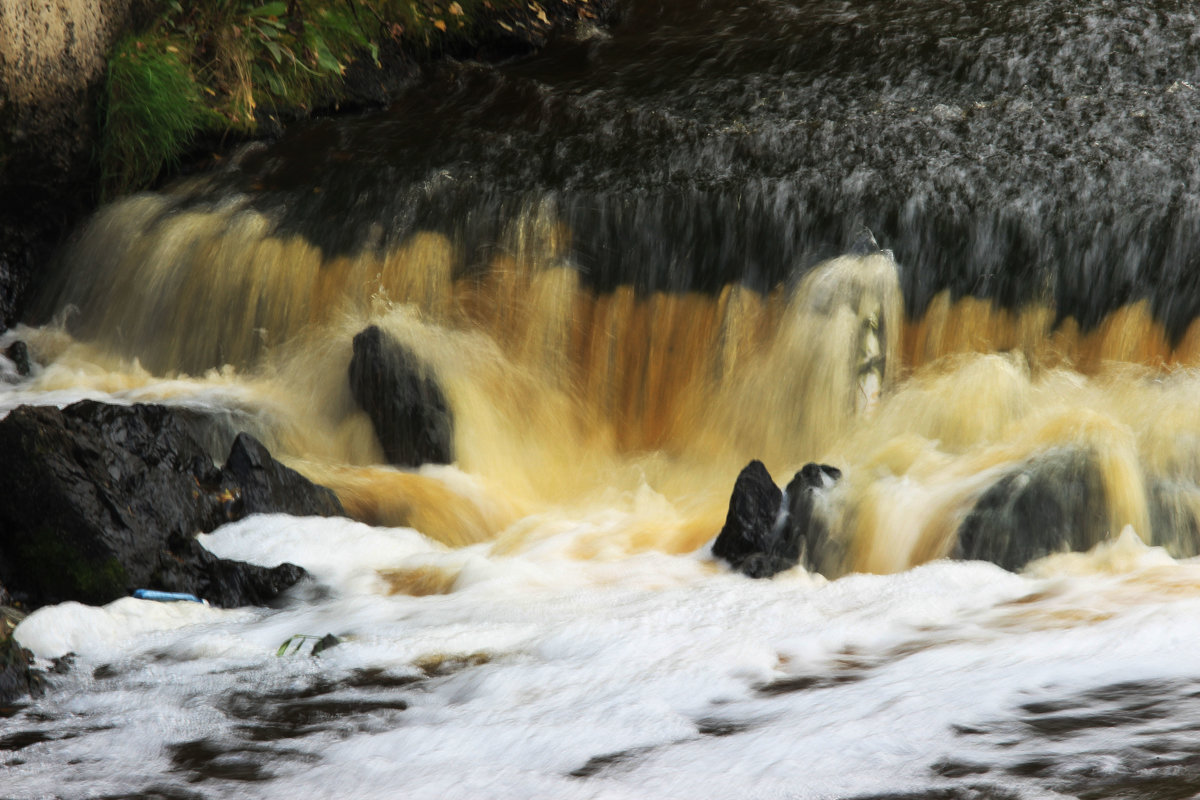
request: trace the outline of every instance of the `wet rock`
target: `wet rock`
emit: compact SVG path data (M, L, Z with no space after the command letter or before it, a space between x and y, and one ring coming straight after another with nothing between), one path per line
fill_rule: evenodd
M824 507L825 494L841 477L841 471L829 465L809 463L796 473L786 489L788 512L784 525L783 546L789 555L794 551L807 570L829 576L839 569L844 555L831 538L828 520Z
M219 558L207 550L192 537L175 534L166 543L172 558L161 560L159 568L151 580L154 584L172 587L170 591L181 591L196 595L217 606L229 608L250 605L268 605L284 591L306 576L305 570L291 563L285 563L269 568L232 560Z
M240 433L234 441L222 471L223 477L239 495L241 516L256 513L271 513L286 509L286 513L301 516L339 516L345 513L333 490L314 484L298 473L275 460L261 443L247 433Z
M97 99L105 73L105 54L127 25L132 0L75 0L71 2L6 4L0 7L0 33L4 55L0 62L0 157L0 273L0 332L18 321L27 304L27 298L43 278L54 248L94 203L95 156L98 127Z
M19 407L0 423L0 487L0 578L16 598L31 607L71 600L94 604L106 603L141 587L192 593L223 607L265 603L305 574L292 564L266 568L215 558L192 538L247 513L245 501L239 508L230 499L249 496L252 510L303 514L341 511L329 505L329 491L274 463L255 441L243 442L233 467L219 471L178 415L169 408L150 405L120 406L84 401L61 410L51 407ZM273 493L262 488L283 479L290 489ZM314 498L300 498L302 484L308 485Z
M1200 488L1188 480L1171 480L1159 478L1147 479L1147 492L1152 534L1150 543L1164 548L1174 559L1190 558L1200 555L1200 524L1196 518L1195 509L1200 508Z
M822 498L841 476L840 469L827 465L809 463L794 475L785 492L781 492L762 463L756 460L743 469L735 483L725 524L713 545L712 554L729 562L731 566L750 577L765 578L803 562L807 570L822 571L840 563L840 557L831 544Z
M796 563L786 564L787 559L779 545L776 527L783 496L761 461L753 460L739 473L732 493L725 523L712 548L713 555L726 561L734 568L752 577L767 577Z
M38 690L40 683L32 669L32 655L19 645L11 634L24 615L12 607L13 600L3 585L0 585L0 705L6 704Z
M453 420L444 394L429 370L411 350L375 326L370 326L355 336L353 342L353 355L349 369L351 391L357 403L369 416L388 462L397 466L414 467L426 463L444 464L453 461Z
M31 372L31 362L28 347L24 341L16 341L7 347L4 354L13 363L19 376L28 376Z
M27 695L41 693L41 682L32 665L32 653L21 647L11 635L11 630L6 630L4 621L0 620L0 706L7 704Z
M1057 552L1086 551L1104 539L1108 532L1106 498L1101 475L1089 452L1071 449L1040 456L1002 478L982 495L960 527L953 558L988 561L1015 572L1031 561Z

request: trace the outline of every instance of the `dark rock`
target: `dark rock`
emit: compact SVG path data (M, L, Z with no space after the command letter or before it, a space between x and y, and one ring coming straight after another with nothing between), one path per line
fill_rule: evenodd
M349 369L351 391L357 403L369 416L388 462L398 466L414 467L426 463L450 463L453 459L453 421L446 398L428 369L409 349L374 325L354 336L353 355Z
M104 80L107 50L126 27L131 0L88 0L68 3L35 3L4 7L5 50L0 62L0 179L0 293L0 331L12 325L21 317L30 294L41 280L56 245L95 203L96 151L99 122L98 101Z
M240 433L234 441L225 464L221 472L228 483L238 490L242 515L283 512L299 516L337 516L345 514L340 502L332 490L314 484L297 472L283 465L273 458L264 446L247 433Z
M828 524L817 499L841 477L841 471L831 466L809 463L795 474L785 493L780 491L763 464L756 459L741 471L735 484L725 525L713 546L713 555L729 562L732 567L753 578L766 578L803 562L807 570L822 571L840 563L840 556L834 552L830 541ZM786 497L787 508L782 508Z
M117 406L85 401L61 410L51 407L19 407L0 423L0 486L0 579L18 600L31 607L71 600L99 605L129 594L136 587L193 593L219 606L265 603L304 574L297 566L283 565L270 569L215 558L192 538L248 512L230 503L235 496L250 497L253 511L292 513L338 513L341 507L329 505L329 492L275 463L253 439L241 443L234 468L219 471L173 409L151 405ZM307 483L316 499L300 497L302 485Z
M1149 479L1147 488L1153 545L1163 547L1174 559L1190 558L1200 555L1200 526L1193 509L1200 508L1200 487L1186 480Z
M41 683L32 668L32 657L28 650L21 647L12 636L13 631L24 615L11 607L14 601L2 584L0 587L0 705L7 704L30 693L36 693Z
M4 622L0 619L0 705L5 705L29 694L38 695L41 690L41 680L32 666L32 654L17 643L16 639L11 636L11 631L4 630Z
M832 577L840 568L844 555L831 538L828 521L821 507L821 496L841 478L841 471L832 466L809 463L796 473L786 489L788 513L784 526L783 545L789 558L794 555L808 570Z
M193 538L175 534L168 540L168 549L174 558L160 560L159 569L152 578L153 583L196 595L219 607L235 607L249 605L267 605L307 574L303 569L291 563L285 563L269 568L216 557Z
M1089 451L1071 450L1054 452L1038 457L1001 479L982 495L960 527L953 558L989 561L1011 571L1019 570L1030 561L1058 552L1085 551L1104 539L1108 533L1107 504L1101 474Z
M778 571L776 561L779 554L775 530L783 495L761 461L753 460L739 473L732 493L725 523L712 548L713 555L726 561L734 568L754 577L764 577Z
M31 372L31 362L27 345L22 341L14 341L5 351L5 355L15 366L18 374L22 376L28 376Z

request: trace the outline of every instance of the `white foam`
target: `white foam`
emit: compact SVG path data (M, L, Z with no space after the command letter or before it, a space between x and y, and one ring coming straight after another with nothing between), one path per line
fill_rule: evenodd
M110 652L148 633L175 630L184 627L223 620L244 618L245 613L218 610L201 603L187 602L160 602L124 597L100 608L71 602L45 607L31 613L17 628L14 635L21 644L41 658L58 658L70 652L96 654Z
M135 793L156 782L186 784L187 773L172 772L167 744L203 740L244 759L247 745L237 728L253 722L229 714L229 697L301 690L319 678L336 681L364 668L416 676L442 662L449 671L406 690L365 690L406 699L408 710L357 714L266 748L259 761L275 777L253 785L255 797L393 797L401 786L405 797L825 797L924 785L931 763L946 755L996 759L986 746L954 734L952 727L1009 718L1018 703L1124 680L1187 675L1200 652L1191 623L1200 611L1200 591L1189 597L1147 593L1128 603L1128 575L1068 574L1043 579L1009 574L989 564L937 562L895 576L856 575L826 583L796 571L755 582L696 557L646 553L618 562L570 560L561 545L518 555L494 555L482 546L452 552L407 529L376 529L339 519L262 516L231 524L202 540L217 553L267 564L289 560L310 569L326 595L296 594L282 610L223 611L124 599L99 610L68 603L34 613L19 628L19 638L44 656L75 650L81 661L40 706L61 729L85 723L96 731L22 750L25 763L8 767L6 790L24 796L51 792L47 771L75 793ZM462 571L454 592L424 597L385 594L372 572L420 562ZM289 635L331 632L345 641L319 657L274 655ZM117 661L118 675L101 681L89 678L92 666ZM1182 581L1200 566L1159 565ZM788 691L786 681L814 680L807 690ZM557 526L548 538L585 535ZM727 737L701 731L730 724ZM207 783L218 795L233 785ZM120 737L97 729L119 725Z

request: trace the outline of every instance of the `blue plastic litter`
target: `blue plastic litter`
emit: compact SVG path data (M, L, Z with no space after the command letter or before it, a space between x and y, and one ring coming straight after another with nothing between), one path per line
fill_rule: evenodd
M177 593L146 589L138 589L133 592L134 598L163 602L192 602L201 603L204 602L194 595L189 593Z

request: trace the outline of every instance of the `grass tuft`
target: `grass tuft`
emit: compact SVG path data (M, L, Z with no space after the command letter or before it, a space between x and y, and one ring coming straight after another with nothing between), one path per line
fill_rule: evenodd
M380 43L387 41L412 54L427 55L487 38L487 33L525 31L551 25L541 0L194 0L157 0L149 5L159 12L146 26L121 40L110 55L102 115L100 159L102 200L148 186L204 133L253 135L263 114L306 112L319 104L337 102L346 68L353 62L379 66ZM580 14L592 14L587 0L580 0Z
M152 38L128 36L118 43L108 63L100 149L102 196L106 198L142 187L152 182L164 167L173 163L186 148L196 132L218 126L221 119L204 102L202 90L180 54L181 48L165 37Z

